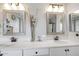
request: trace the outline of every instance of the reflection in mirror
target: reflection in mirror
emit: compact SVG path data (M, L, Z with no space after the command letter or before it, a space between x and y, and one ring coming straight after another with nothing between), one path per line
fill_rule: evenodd
M3 25L3 33L4 35L8 35L21 34L25 34L25 12L23 11L4 11Z
M61 13L47 13L47 33L50 33L48 34L53 33L62 33L63 31L63 23L64 15Z
M69 26L70 30L70 31L75 32L79 32L79 14L73 13L69 15L69 20L70 28Z

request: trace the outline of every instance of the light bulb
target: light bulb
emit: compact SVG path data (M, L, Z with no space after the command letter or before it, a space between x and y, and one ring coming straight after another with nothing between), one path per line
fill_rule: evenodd
M54 12L58 12L58 6L54 6L53 11Z
M17 5L17 9L20 10L25 10L24 6L21 4L20 3L18 7Z
M11 10L11 8L9 4L7 3L5 4L4 5L4 9L9 10Z
M53 10L52 5L49 5L49 7L47 9L48 12L52 12Z
M64 6L60 6L58 12L64 12Z
M13 11L14 10L17 10L17 8L15 4L13 3L11 7Z

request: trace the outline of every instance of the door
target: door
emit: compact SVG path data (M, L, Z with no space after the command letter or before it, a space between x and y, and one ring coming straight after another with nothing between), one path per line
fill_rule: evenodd
M24 49L23 52L23 56L48 56L49 54L49 49L47 48L38 48L34 49Z
M5 50L7 49L2 49L0 52L0 54L3 54L0 56L22 56L22 50L16 49L18 50L14 49L15 50L11 49L9 49Z
M72 56L79 56L79 47L69 47L69 54L67 55Z
M24 49L23 52L23 56L34 56L35 54L35 49Z
M66 56L67 54L66 50L68 49L65 47L58 47L56 48L50 48L50 56Z
M49 48L37 48L35 51L35 56L49 56Z

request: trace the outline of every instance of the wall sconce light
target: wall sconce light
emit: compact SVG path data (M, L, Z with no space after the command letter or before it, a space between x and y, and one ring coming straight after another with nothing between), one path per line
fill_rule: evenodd
M49 4L48 9L47 7L47 12L64 12L64 6L59 4Z

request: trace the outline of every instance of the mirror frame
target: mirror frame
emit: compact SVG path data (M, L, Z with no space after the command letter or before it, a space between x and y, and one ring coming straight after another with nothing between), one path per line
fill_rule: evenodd
M26 11L22 10L3 10L3 21L2 19L3 27L2 25L3 31L2 29L3 34L1 35L8 36L12 36L15 35L13 36L18 35L16 36L21 35L26 35L26 16ZM23 17L23 23L25 20L25 22L22 26L23 28L22 32L23 30L22 34L21 32L19 33L14 33L9 35L5 34L4 33L4 22L3 24L4 20L4 16L6 12L17 12L15 13L21 12L22 11L24 16ZM24 24L25 26L23 27Z
M63 31L64 25L62 28L62 32L55 32L49 33L48 30L48 22L49 18L48 20L49 16L47 15L52 14L62 14L64 18L64 13L54 12L46 12L46 31L47 35L51 35L60 34L64 34L64 29ZM64 20L62 21L64 22ZM63 23L63 24L64 24L65 23Z
M71 22L72 16L73 15L77 15L78 14L79 16L79 13L70 13L69 16L69 32L75 32L79 32L79 31L73 31L72 28Z

